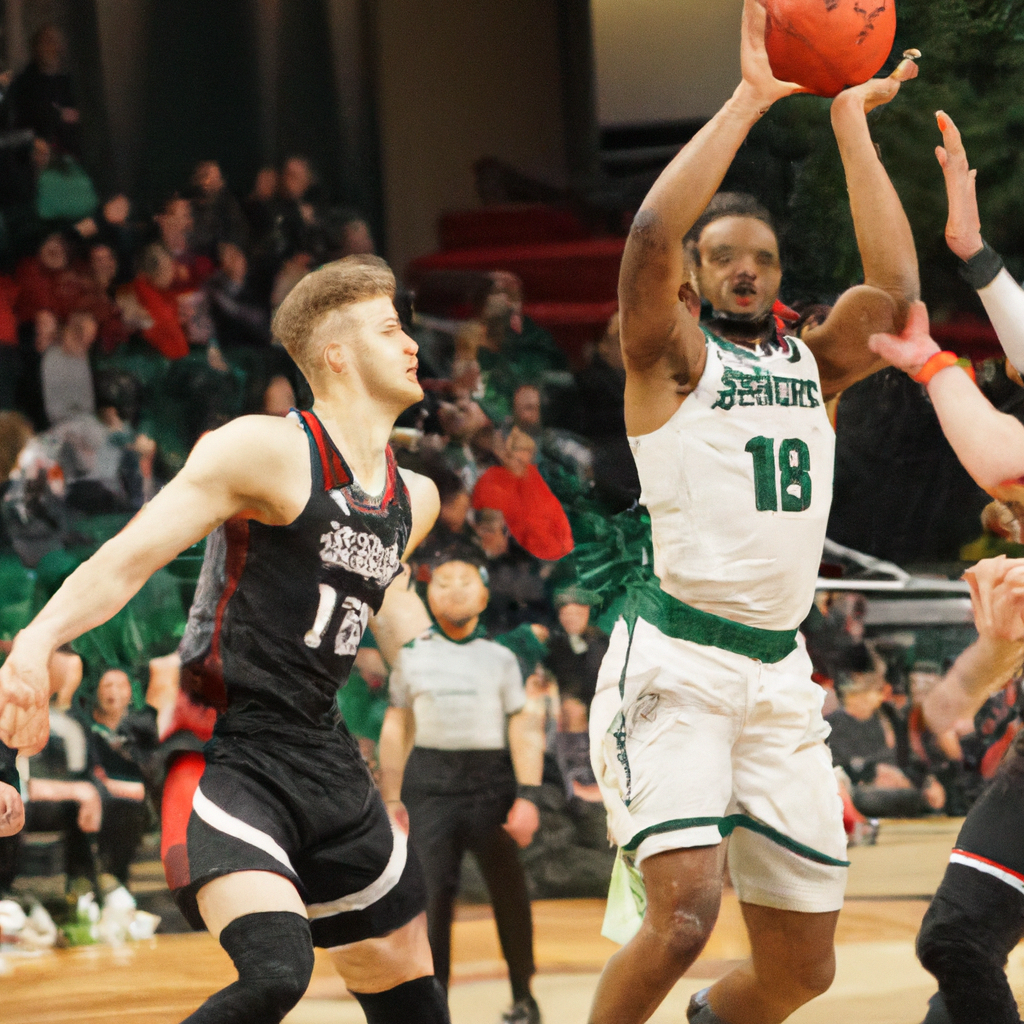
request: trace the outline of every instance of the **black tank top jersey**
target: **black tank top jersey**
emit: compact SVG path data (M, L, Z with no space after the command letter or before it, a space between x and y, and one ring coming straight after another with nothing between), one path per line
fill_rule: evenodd
M17 752L0 742L0 782L4 783L19 789L19 778L16 766L16 762Z
M208 537L206 554L187 628L179 650L182 662L182 685L196 697L223 712L217 730L243 731L246 722L261 727L333 726L338 719L334 696L347 679L370 615L379 611L386 588L401 571L400 561L411 532L411 503L391 450L387 449L387 483L379 504L359 490L345 462L314 413L294 413L308 435L312 477L311 495L301 515L288 526L270 526L237 516Z

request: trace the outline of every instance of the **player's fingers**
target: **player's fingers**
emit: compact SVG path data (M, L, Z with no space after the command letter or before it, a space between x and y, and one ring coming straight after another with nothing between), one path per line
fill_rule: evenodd
M948 154L944 147L940 146L936 146L935 150L935 154L941 168L945 171L948 160Z
M967 156L963 145L961 133L952 118L945 112L941 110L936 112L937 125L942 133L945 147L951 156Z
M911 80L917 77L919 70L915 60L910 58L904 58L888 77L899 83Z
M900 344L900 339L890 334L880 333L876 333L869 337L868 345L871 351L890 362L894 361L893 356L898 351Z

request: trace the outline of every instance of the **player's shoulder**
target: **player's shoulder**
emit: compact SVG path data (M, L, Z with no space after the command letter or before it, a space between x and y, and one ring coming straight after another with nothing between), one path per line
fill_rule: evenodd
M411 500L418 504L429 505L440 505L439 494L435 483L429 476L398 466L398 473L409 493Z
M299 448L307 448L307 443L301 423L291 417L285 417L253 414L238 417L202 436L196 447L215 448L219 451L237 451L247 453L265 452L269 457L279 453L292 453Z
M186 477L202 482L211 479L223 479L242 492L264 495L290 489L305 482L299 479L309 472L308 444L300 424L286 418L261 415L247 415L235 419L203 435L195 445L183 471Z

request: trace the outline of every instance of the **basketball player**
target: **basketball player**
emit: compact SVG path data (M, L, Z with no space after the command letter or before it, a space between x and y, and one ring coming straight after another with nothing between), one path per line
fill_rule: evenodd
M1024 736L1022 732L987 790L970 811L958 837L944 877L924 919L918 939L918 956L940 985L930 1004L925 1024L1020 1024L1019 1012L1004 971L1009 952L1024 938ZM942 352L928 333L928 316L923 304L916 304L902 336L881 335L871 340L871 347L925 385L947 439L976 482L1015 513L1018 531L1024 518L1024 428L1018 419L995 410L949 352ZM1024 366L1024 292L1003 266L1000 258L982 238L975 189L975 172L970 169L959 131L948 115L941 111L936 115L944 143L936 152L944 173L949 209L945 238L960 260L960 275L976 288L1012 367L1019 373ZM999 558L980 562L969 575L979 632L987 619L999 626L1004 672L993 677L950 674L928 697L924 711L930 727L938 732L974 715L987 698L1018 670L1024 655L1024 561Z
M363 629L375 612L387 632L389 585L403 586L401 555L430 529L439 505L435 487L416 474L399 474L387 440L397 415L423 395L417 381L417 344L403 332L393 302L396 281L384 261L372 256L353 256L325 266L298 283L277 311L273 330L306 375L315 398L313 413L286 419L249 415L202 437L181 472L123 530L74 573L18 639L0 674L0 740L25 751L38 750L46 739L47 660L51 651L116 614L155 570L222 524L227 547L207 666L198 675L204 700L221 708L178 857L176 899L188 919L203 921L237 964L239 981L213 996L187 1019L191 1024L279 1022L301 997L312 973L314 944L331 950L336 966L372 1024L449 1021L445 997L433 974L425 922L422 878L402 832L393 827L354 741L337 716L334 696L350 670Z
M772 312L781 274L775 234L760 218L743 214L719 218L704 227L697 241L699 295L727 314L701 327L696 288L686 279L682 240L698 222L750 128L774 101L799 90L771 74L764 46L765 11L756 0L745 0L741 48L742 80L730 100L672 161L649 192L633 224L623 258L619 288L627 431L652 521L656 581L632 590L601 669L590 721L593 764L609 814L610 833L626 859L641 870L647 894L646 915L635 937L610 959L600 981L590 1019L593 1024L645 1021L701 951L719 912L723 870L721 839L732 833L728 859L752 945L752 959L694 998L688 1014L696 1024L776 1024L830 985L834 971L833 934L844 891L847 865L841 806L820 710L823 698L795 630L811 607L830 502L834 440L824 401L881 365L866 345L870 332L903 323L907 305L918 296L917 263L909 225L870 138L865 112L892 99L916 69L906 62L891 76L845 91L832 102L831 118L844 164L866 283L842 294L826 321L808 333L806 343L778 335Z

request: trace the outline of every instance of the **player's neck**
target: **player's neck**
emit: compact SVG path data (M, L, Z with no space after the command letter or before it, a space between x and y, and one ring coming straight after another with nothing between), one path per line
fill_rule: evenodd
M711 309L708 314L702 318L709 329L718 336L732 343L752 348L762 343L770 341L774 338L776 330L775 318L770 311L762 316L753 318L732 315L727 312Z
M332 395L316 396L313 411L324 425L331 439L341 453L361 488L369 494L379 494L386 483L386 462L385 453L396 416L393 411L382 407L380 403L356 394Z

